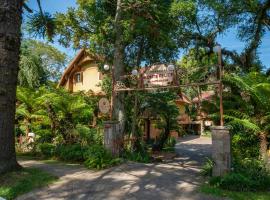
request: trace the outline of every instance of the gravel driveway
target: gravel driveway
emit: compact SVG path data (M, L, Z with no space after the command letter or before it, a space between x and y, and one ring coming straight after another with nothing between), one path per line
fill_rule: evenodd
M204 200L219 199L201 194L197 191L198 187L203 181L199 175L200 167L205 156L209 156L211 147L211 139L202 137L189 136L179 141L176 146L176 151L180 154L173 162L154 164L128 163L110 169L99 171L94 171L88 170L81 166L64 164L48 164L37 161L29 160L19 162L26 167L37 167L47 171L59 177L58 181L51 185L32 192L19 197L20 200L44 199L49 200L68 199L72 200L77 199L102 200L100 199L113 200L119 200L123 199L128 200L177 200Z

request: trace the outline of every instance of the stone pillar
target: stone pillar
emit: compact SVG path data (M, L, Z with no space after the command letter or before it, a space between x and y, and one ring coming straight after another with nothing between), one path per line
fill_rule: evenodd
M212 158L214 162L213 170L212 175L215 176L222 176L230 171L231 167L231 137L229 132L229 128L222 126L213 126L212 128L211 126L212 138Z
M120 125L121 124L117 121L105 121L104 124L104 144L105 148L115 156L119 156L120 151L123 144L123 138L121 134Z

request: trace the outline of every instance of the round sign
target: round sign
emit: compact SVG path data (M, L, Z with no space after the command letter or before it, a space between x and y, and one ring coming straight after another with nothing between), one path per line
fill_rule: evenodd
M108 99L106 98L101 98L99 101L99 109L101 113L105 114L109 112L110 108L110 103Z

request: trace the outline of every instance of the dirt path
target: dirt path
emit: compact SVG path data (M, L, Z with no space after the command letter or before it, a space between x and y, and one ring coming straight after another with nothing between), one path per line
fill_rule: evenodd
M47 187L29 193L18 198L19 200L28 199L44 199L48 200L57 199L92 199L99 200L103 199L110 200L133 200L137 199L144 200L162 200L167 199L172 200L176 199L187 200L205 200L218 199L198 193L197 189L202 180L198 174L200 169L201 160L200 159L209 153L209 144L210 139L205 139L190 137L179 142L176 147L177 151L180 155L174 162L155 164L151 164L129 163L109 169L97 172L88 170L80 166L72 166L65 164L47 164L36 161L21 161L20 163L26 167L38 167L60 177L59 181ZM200 143L206 143L204 148ZM200 157L195 155L201 153ZM204 151L201 149L208 149ZM199 158L199 160L193 160Z

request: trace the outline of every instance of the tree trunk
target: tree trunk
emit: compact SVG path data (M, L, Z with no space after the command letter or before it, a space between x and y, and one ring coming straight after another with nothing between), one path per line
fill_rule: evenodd
M48 102L46 105L46 106L49 118L51 122L51 132L53 137L57 136L56 135L56 130L58 126L56 113L55 112L52 106L52 104L51 106Z
M26 118L24 121L24 123L26 128L25 133L27 138L30 132L30 123L31 125L30 119Z
M15 147L15 132L14 134L15 126L14 128L15 120L15 110L16 92L17 78L19 66L20 34L21 23L22 17L22 8L23 0L0 0L0 174L9 171L19 168L19 166L16 160Z
M122 0L117 0L117 6L115 18L115 41L114 50L113 73L115 82L120 81L121 76L124 75L124 53L125 47L123 39L123 28L121 24L122 14L122 10L121 6ZM113 101L113 114L112 118L119 121L120 123L121 133L122 131L123 134L125 121L124 120L124 94L122 93L118 93L113 95L114 100Z
M262 132L262 134L261 132L259 136L260 140L260 152L261 158L266 164L268 160L267 149L268 142L267 141L267 136L265 132Z
M164 146L170 135L171 126L170 119L168 118L166 118L166 125L164 130L164 134L162 134L157 145L153 146L153 150L156 150L161 151L164 147Z
M138 94L136 90L134 93L134 107L132 125L131 138L135 137L137 141L139 135L137 133L139 132L137 131L138 125ZM140 67L139 67L141 62L141 58L143 53L144 39L145 38L142 38L139 45L139 48L136 61L136 67L139 73L140 73ZM140 85L140 80L138 80L137 87L141 86Z

